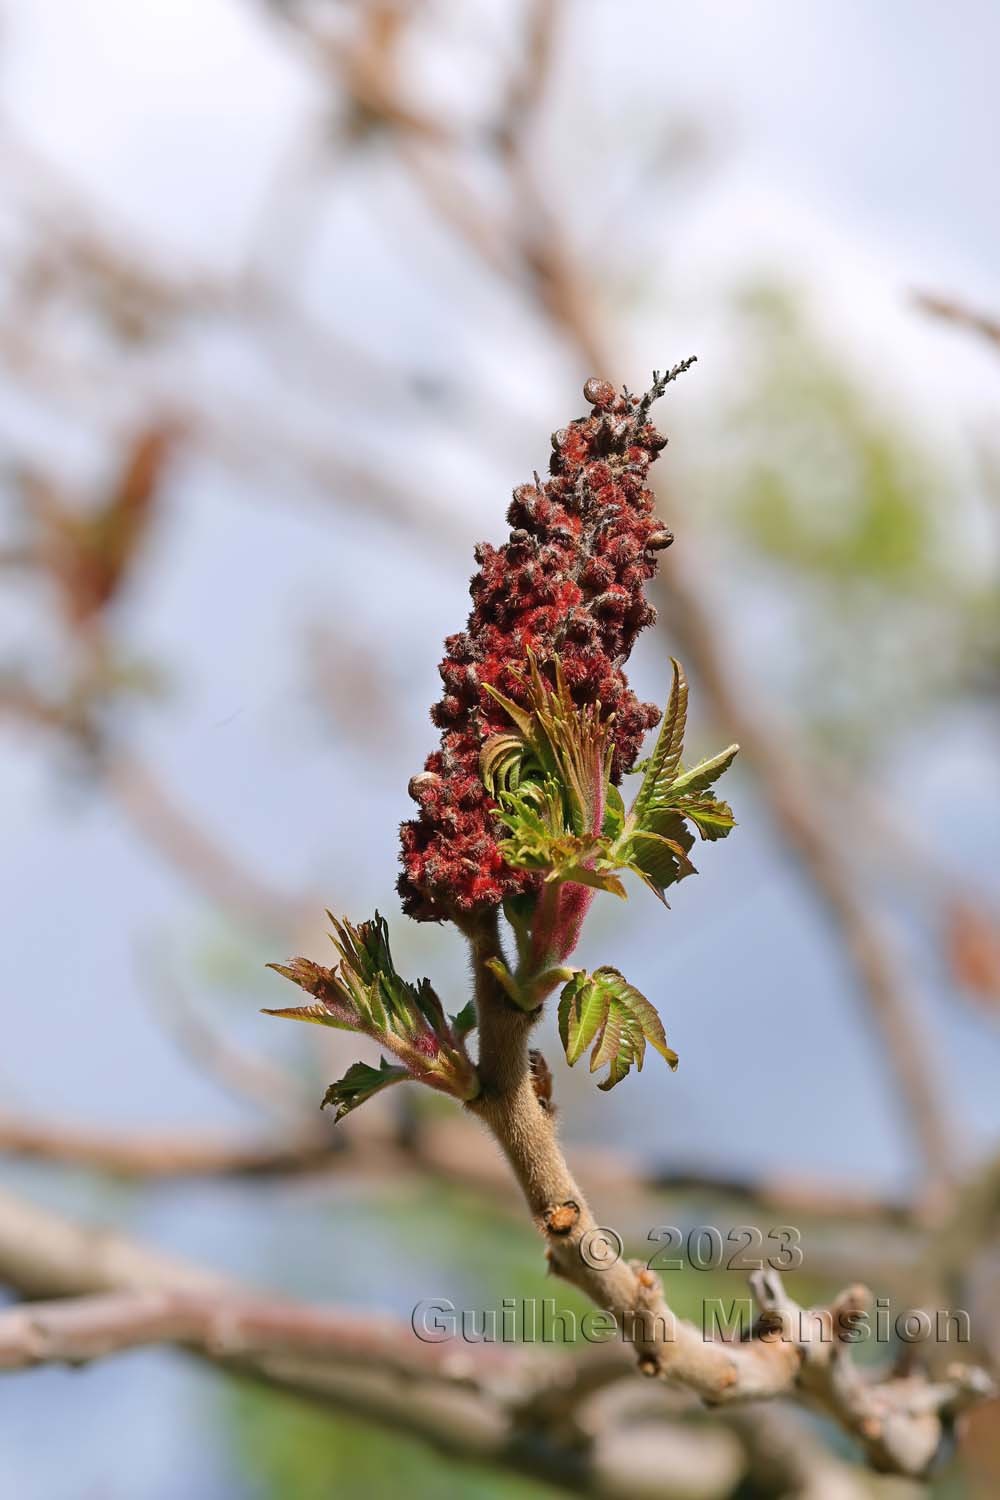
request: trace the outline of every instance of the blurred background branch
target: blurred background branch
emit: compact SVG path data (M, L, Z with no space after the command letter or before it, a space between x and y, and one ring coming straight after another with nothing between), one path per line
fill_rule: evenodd
M897 91L926 99L917 36L939 57L960 40L914 10L902 35L858 10L784 18L751 70L738 15L683 16L641 3L625 24L548 0L516 5L218 3L195 21L126 15L115 0L95 0L72 19L14 2L4 7L0 340L4 447L0 683L11 896L0 1149L21 1185L117 1223L155 1213L157 1230L240 1268L316 1299L376 1306L404 1213L410 1265L394 1313L441 1284L440 1259L419 1246L426 1217L453 1248L467 1299L540 1293L493 1148L459 1122L403 1100L333 1136L315 1109L340 1048L261 1058L262 958L315 940L322 908L391 910L392 827L430 732L421 719L436 643L453 619L473 541L498 530L508 487L541 464L552 414L591 373L641 386L650 368L697 349L700 386L677 397L661 512L678 536L660 597L662 635L635 677L659 698L667 654L684 658L707 716L740 743L754 778L738 800L744 865L719 894L681 898L654 945L622 923L687 1034L676 1089L593 1117L568 1078L555 1091L587 1190L611 1204L636 1247L662 1219L801 1222L809 1238L804 1297L827 1297L858 1256L907 1303L971 1304L979 1352L996 1356L997 951L995 694L997 685L995 375L995 279L963 289L976 231L990 266L997 225L974 227L976 141L992 138L961 78L940 128L960 131L939 171L914 109L898 132ZM612 1405L649 1401L620 1380L553 1437L506 1410L488 1434L358 1387L356 1372L327 1381L322 1427L285 1405L218 1401L233 1448L219 1491L324 1496L332 1466L361 1493L405 1475L411 1493L497 1494L485 1470L452 1470L383 1443L378 1460L328 1410L366 1414L459 1460L488 1459L527 1500L530 1481L596 1494L860 1494L822 1429L781 1428L785 1414L678 1421L662 1410L620 1423ZM827 155L810 96L823 97L820 52L881 59L864 146L843 131ZM970 1422L939 1493L993 1495L1000 1459L986 1419ZM881 189L828 190L836 236L810 240L796 149L812 184L837 182L841 162L885 163ZM91 1296L116 1286L29 1281L0 1274L15 1297ZM0 1238L31 1261L30 1210L2 1199ZM441 964L456 995L466 986L460 955L440 956L399 925L416 965ZM738 1139L703 1107L720 1077L732 1092ZM929 215L919 253L909 241L917 181ZM158 982L157 1027L134 998ZM882 1073L897 1103L895 1136L882 1107ZM233 108L232 153L212 155ZM929 249L940 220L957 254ZM981 335L964 348L937 321ZM149 971L150 932L170 961ZM961 289L911 299L912 284Z

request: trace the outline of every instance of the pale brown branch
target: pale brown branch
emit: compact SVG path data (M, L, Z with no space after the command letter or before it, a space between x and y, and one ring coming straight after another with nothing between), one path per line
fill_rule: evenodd
M922 310L940 319L976 333L996 348L1000 349L1000 318L971 307L960 300L938 294L918 291L914 295L914 301Z
M298 1304L246 1290L213 1272L161 1255L115 1232L91 1229L0 1191L0 1283L32 1299L70 1298L0 1311L0 1370L60 1361L76 1364L149 1343L174 1343L223 1371L419 1438L445 1455L541 1479L571 1494L623 1499L648 1495L648 1476L656 1474L658 1500L679 1500L695 1491L707 1500L726 1500L739 1479L743 1464L721 1433L689 1431L670 1421L629 1429L620 1418L609 1427L593 1404L603 1387L621 1378L622 1366L615 1349L600 1349L582 1361L477 1345L475 1350L422 1344L396 1320Z
M299 1354L385 1369L406 1377L476 1385L466 1361L451 1348L418 1340L395 1319L237 1293L174 1291L164 1289L114 1292L45 1303L32 1303L0 1313L0 1370L15 1370L48 1363L80 1364L133 1348L162 1343L184 1344L219 1359L272 1354ZM498 1350L491 1345L481 1365L487 1371ZM502 1367L504 1350L492 1362Z
M791 1500L872 1500L872 1487L866 1475L834 1458L799 1414L776 1402L760 1402L725 1409L725 1423L738 1435L745 1449L751 1479L766 1494L778 1494ZM897 1495L896 1500L905 1500L904 1495Z
M0 1113L0 1154L35 1161L42 1161L128 1179L151 1180L217 1176L252 1177L284 1176L328 1170L340 1156L325 1131L303 1132L296 1136L286 1133L276 1142L243 1142L205 1130L111 1131L64 1125Z
M867 1293L851 1287L832 1308L805 1312L786 1293L777 1272L756 1273L752 1281L762 1313L780 1317L780 1328L770 1321L744 1343L714 1341L692 1323L677 1318L667 1302L660 1279L640 1264L617 1259L600 1267L587 1252L589 1238L598 1225L562 1155L551 1112L542 1109L532 1087L528 1063L528 1033L538 1014L528 1015L513 1006L487 964L502 955L495 915L470 930L480 1028L479 1070L483 1092L467 1105L497 1138L518 1181L534 1221L545 1240L550 1267L613 1316L624 1339L634 1346L641 1372L688 1388L713 1406L804 1391L861 1444L874 1466L907 1476L922 1476L933 1460L955 1413L992 1393L992 1383L983 1372L956 1367L948 1379L933 1385L921 1377L865 1379L858 1373L840 1336L842 1318L861 1309Z
M565 11L563 0L532 0L525 10L522 30L521 65L515 71L508 90L506 112L506 121L509 129L516 132L526 122L534 122L544 103L555 59L559 31Z
M507 1206L500 1190L507 1180L502 1157L471 1121L422 1117L401 1132L393 1126L359 1132L349 1122L333 1131L317 1113L315 1126L297 1131L284 1130L267 1140L242 1139L199 1126L176 1129L89 1129L76 1122L37 1118L9 1111L0 1113L0 1155L153 1183L177 1179L330 1174L387 1177L416 1171L482 1194L496 1209ZM641 1237L663 1217L662 1194L703 1195L729 1200L740 1214L759 1213L788 1222L804 1217L825 1223L862 1223L912 1229L918 1227L917 1206L905 1200L870 1196L847 1183L816 1184L780 1176L730 1176L705 1167L648 1168L633 1157L609 1147L590 1147L582 1173L585 1189L596 1196L614 1193L629 1204L629 1218Z

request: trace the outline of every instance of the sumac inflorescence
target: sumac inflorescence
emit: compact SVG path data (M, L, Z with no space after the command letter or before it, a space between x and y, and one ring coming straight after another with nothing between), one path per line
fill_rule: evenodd
M440 671L445 692L431 712L442 742L409 786L420 815L402 826L403 909L417 920L453 920L471 939L503 909L516 941L517 962L509 967L498 948L482 961L511 1006L532 1016L561 985L560 1030L571 1065L590 1047L592 1071L607 1064L606 1089L642 1065L647 1043L676 1064L655 1009L617 970L605 966L590 974L568 964L595 891L626 896L621 874L633 871L658 895L695 870L689 856L696 836L718 840L734 825L731 810L712 790L737 751L735 745L686 771L682 764L688 684L675 661L668 709L637 793L628 809L618 788L661 712L632 693L622 669L640 630L655 617L643 591L672 535L654 512L647 472L667 441L650 422L651 405L692 360L659 376L641 399L594 378L583 389L592 411L554 434L549 479L517 487L508 512L511 534L503 547L479 546L467 630L449 638ZM429 983L409 984L395 973L382 919L356 927L334 923L340 964L331 971L302 958L275 968L312 995L314 1003L276 1013L368 1034L395 1054L397 1065L354 1069L327 1093L339 1116L389 1084L412 1077L467 1101L476 1097L478 1075L465 1050L465 1035L477 1022L468 1008L449 1022Z
M465 630L448 638L440 671L445 691L431 713L442 732L440 745L409 785L420 815L403 826L401 892L405 912L419 920L435 920L482 911L537 883L529 873L512 869L500 853L495 808L480 778L479 757L487 738L509 726L505 713L488 693L492 686L523 705L527 700L522 671L529 648L542 666L559 658L575 705L600 704L603 716L613 723L612 780L617 783L634 762L644 735L660 719L657 706L637 700L622 670L640 630L656 617L643 589L655 572L657 551L672 542L672 534L654 512L654 498L646 483L649 468L667 442L649 420L649 403L593 379L583 389L592 411L553 434L549 478L517 486L509 509L510 537L499 549L483 542L476 551L480 569L471 582L473 607Z

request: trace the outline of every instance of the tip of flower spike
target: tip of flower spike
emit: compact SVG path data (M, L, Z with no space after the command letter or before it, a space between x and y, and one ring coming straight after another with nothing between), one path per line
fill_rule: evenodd
M640 423L645 421L652 406L666 391L667 386L692 367L698 357L692 354L662 373L654 369L652 385L639 400L636 409L636 416ZM583 393L586 400L598 410L608 411L619 402L619 393L609 381L596 377L590 377L584 384ZM627 401L635 402L636 398L624 390L623 395Z
M667 386L692 367L697 361L698 356L692 355L682 360L665 372L653 371L653 382L649 390L644 394L639 402L636 413L637 425L641 426L645 422L652 407L665 393Z
M592 415L603 423L602 432L613 447L627 446L629 442L641 442L653 456L666 446L667 439L653 430L650 415L653 405L665 393L667 386L697 363L697 356L691 355L665 371L653 371L652 385L640 398L623 386L620 394L609 381L591 376L584 384L583 395L593 408ZM554 473L561 469L563 450L571 446L576 428L572 425L553 434L553 444L556 454ZM663 548L674 538L665 530L655 544Z
M447 638L440 674L444 691L430 712L442 741L408 786L419 814L402 824L400 892L406 913L424 922L464 917L533 891L539 882L529 871L512 867L504 858L494 798L483 777L483 748L492 741L488 765L495 777L503 772L508 756L500 736L516 727L506 703L522 713L528 688L522 669L530 645L539 664L561 659L575 707L589 707L611 727L613 784L636 762L644 734L658 722L659 711L635 698L622 671L639 633L656 617L643 591L655 573L658 554L673 541L671 530L656 513L647 473L667 443L648 415L653 402L694 361L688 358L664 373L657 371L647 396L619 389L596 374L584 383L587 411L556 431L547 476L515 487L507 514L511 534L504 546L481 545L476 554L478 569L470 587L472 606L465 629Z

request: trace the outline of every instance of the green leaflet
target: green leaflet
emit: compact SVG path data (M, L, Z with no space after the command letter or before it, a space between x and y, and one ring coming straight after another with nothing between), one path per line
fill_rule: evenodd
M701 762L689 771L683 772L674 780L669 790L673 797L696 794L706 791L730 767L738 752L740 746L733 744L717 755Z
M658 818L658 827L666 831L654 832L641 829L634 832L623 842L622 857L628 859L627 867L637 874L661 901L667 906L663 892L671 885L698 871L688 856L695 840L677 813Z
M688 688L682 666L672 657L673 679L669 700L653 755L644 764L641 785L608 857L619 866L635 871L663 902L666 888L697 871L689 856L694 840L684 820L691 823L703 840L713 841L725 837L735 824L732 809L708 790L730 765L738 751L736 744L685 772L681 765L687 712Z
M589 982L587 974L574 976L564 988L561 995L558 1014L560 1034L567 1060L570 1066L574 1065L593 1040L606 1013L604 998L599 987Z
M328 1087L320 1107L335 1106L335 1123L386 1087L412 1077L405 1067L390 1064L382 1057L378 1069L359 1062L352 1065L341 1079Z
M609 858L611 839L599 833L577 833L571 828L561 784L550 774L543 782L523 781L516 792L500 792L498 817L508 834L498 845L507 863L516 868L536 871L548 881L571 881L611 891L624 897L624 890L612 871L617 867Z
M730 805L710 795L697 802L684 802L683 807L684 816L694 823L703 839L713 841L725 837L736 824Z
M610 856L612 842L623 830L625 814L620 794L610 783L611 744L610 722L601 720L599 703L580 710L573 702L559 662L555 660L555 687L543 680L536 659L529 652L527 682L530 708L524 709L491 686L488 690L511 718L519 732L494 735L483 748L480 765L485 786L498 803L497 815L507 834L498 845L508 865L538 873L548 883L569 882L607 891L624 899L627 893L616 873L621 864Z
M669 1048L660 1018L653 1005L614 968L602 967L590 974L582 971L571 978L561 993L558 1016L560 1035L569 1064L574 1065L592 1043L591 1073L606 1065L609 1073L599 1087L608 1091L624 1078L634 1064L638 1070L642 1069L647 1042L659 1052L673 1070L678 1065L677 1055Z
M350 1022L338 1019L334 1013L324 1004L318 1002L311 1005L273 1009L264 1007L261 1013L282 1018L294 1019L315 1024L346 1030L357 1030ZM293 977L289 967L272 964L268 966L289 979Z
M606 803L602 831L603 835L610 840L616 839L621 833L624 827L626 812L620 789L609 782L606 789L605 799Z
M672 657L673 679L670 694L655 748L629 815L638 827L646 826L659 805L665 805L665 797L675 777L680 761L686 727L688 688L686 676L679 662Z

